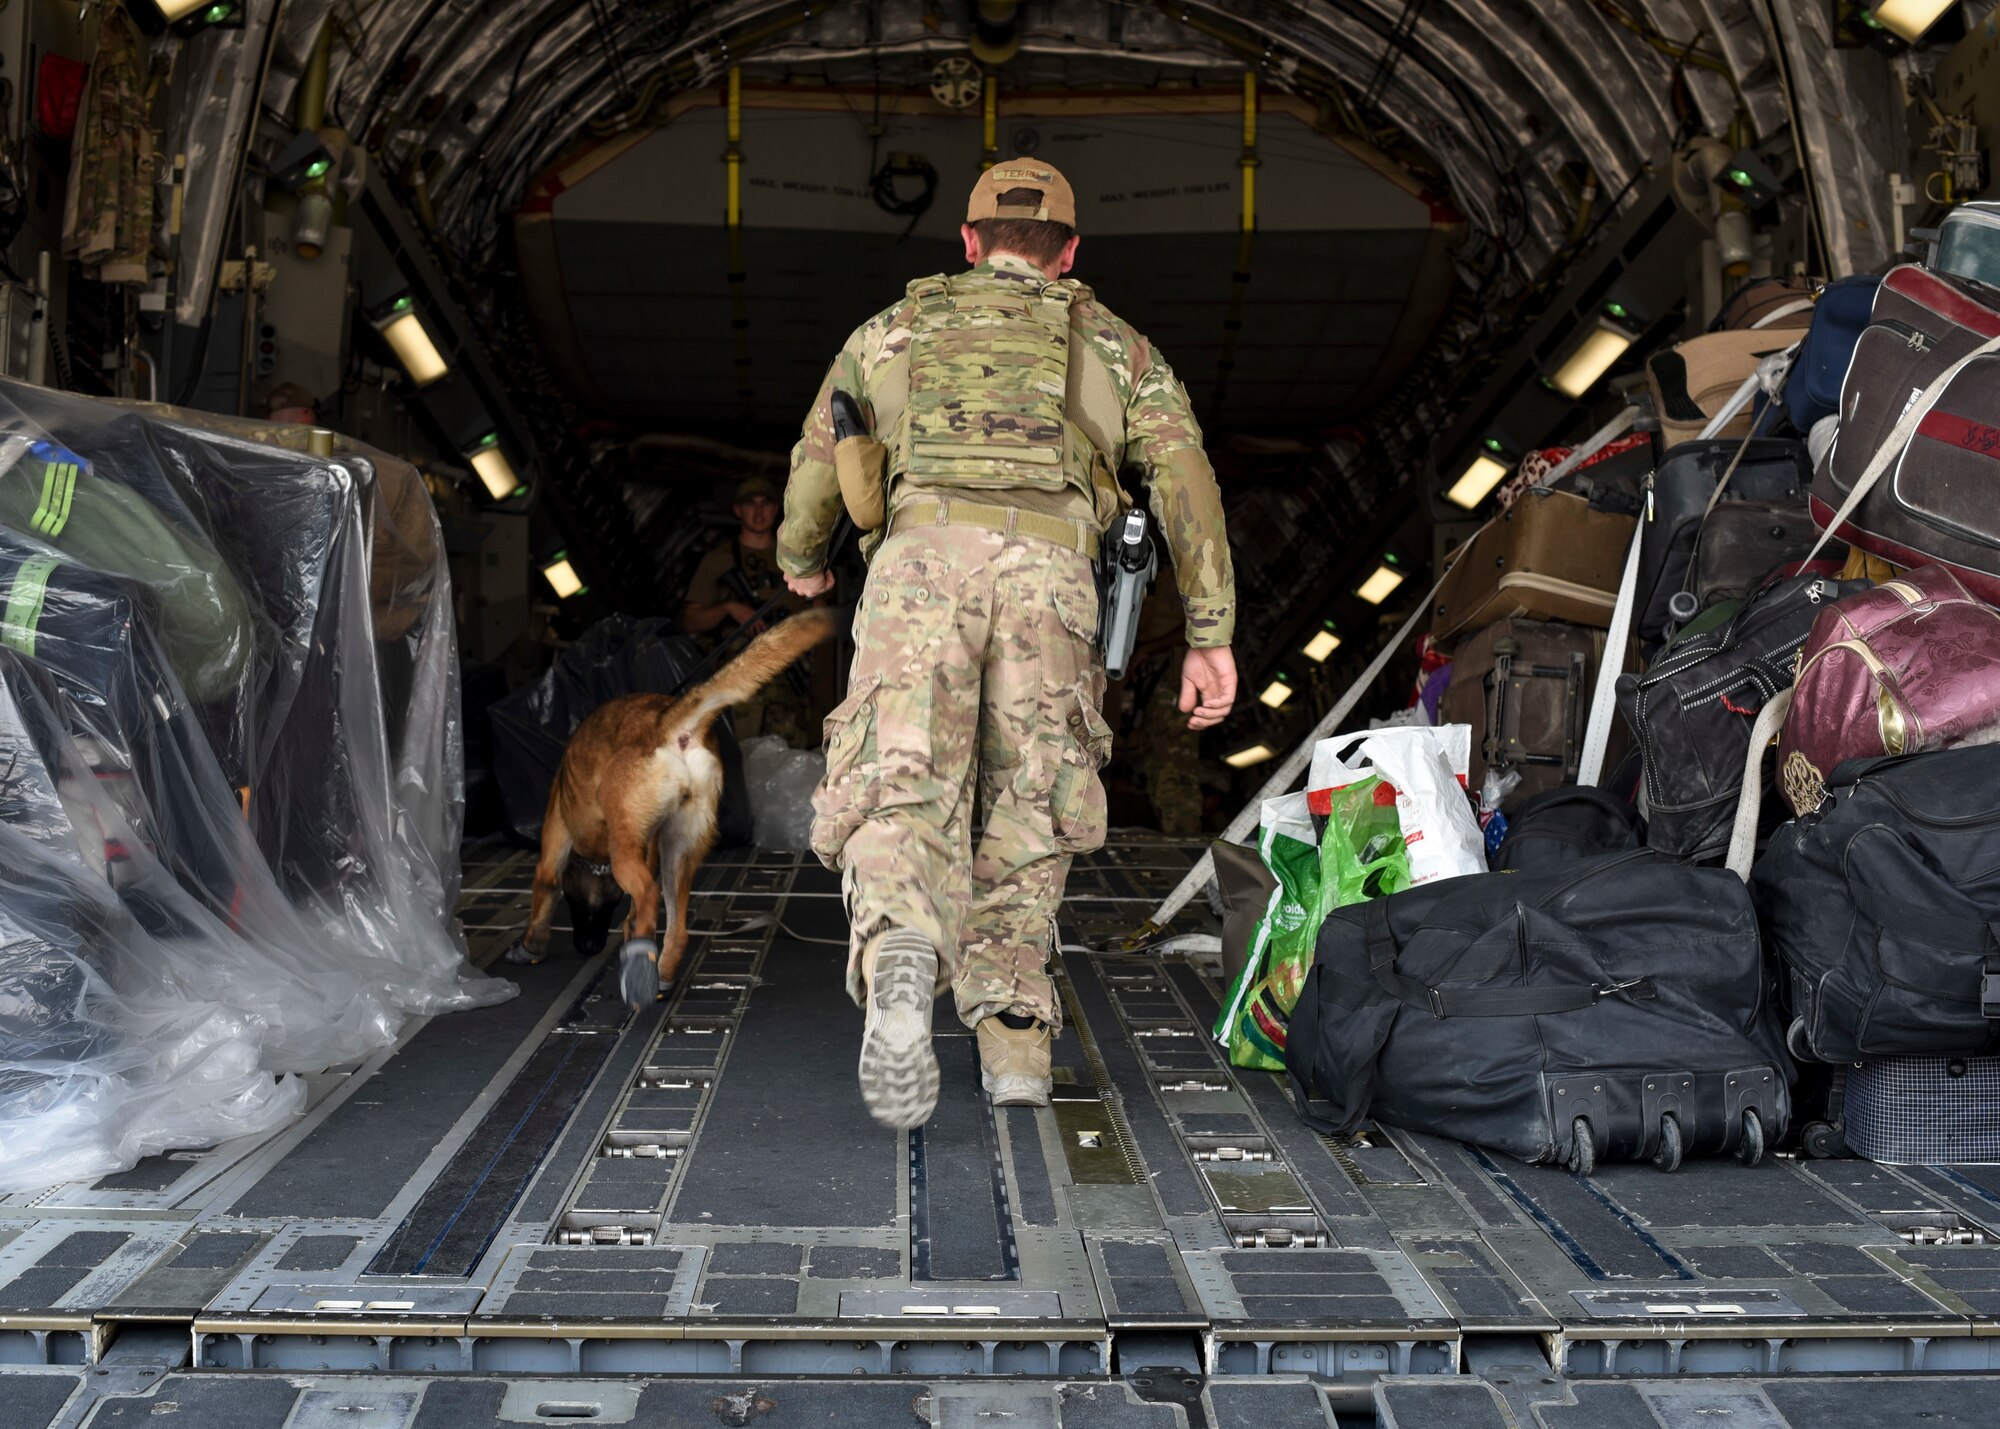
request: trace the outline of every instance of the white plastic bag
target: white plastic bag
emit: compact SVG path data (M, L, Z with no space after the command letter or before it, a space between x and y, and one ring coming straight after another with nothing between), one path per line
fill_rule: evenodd
M1379 772L1362 750L1363 743L1374 742L1384 747L1403 744L1437 750L1462 787L1469 781L1470 725L1458 724L1435 726L1407 726L1378 730L1349 731L1320 741L1315 745L1306 786L1312 813L1325 817L1331 810L1330 792Z
M1399 734L1441 734L1456 729L1469 746L1469 726L1457 725L1433 729L1388 731L1366 739L1355 753L1372 764L1375 773L1395 788L1398 813L1409 857L1413 884L1486 871L1483 837L1466 792L1464 771L1452 768L1441 742L1390 737Z
M744 771L755 823L754 842L763 849L807 850L813 817L812 796L825 775L825 757L822 752L794 750L779 736L760 736L741 743Z

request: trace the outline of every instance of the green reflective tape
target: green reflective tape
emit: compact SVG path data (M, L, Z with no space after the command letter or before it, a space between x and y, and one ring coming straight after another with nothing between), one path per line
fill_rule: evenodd
M36 635L46 596L48 577L60 562L53 556L35 556L24 562L18 570L9 591L4 613L0 613L0 643L32 658L36 652Z
M54 537L60 534L69 518L78 470L74 463L50 463L45 472L41 498L32 520L33 529L46 536Z

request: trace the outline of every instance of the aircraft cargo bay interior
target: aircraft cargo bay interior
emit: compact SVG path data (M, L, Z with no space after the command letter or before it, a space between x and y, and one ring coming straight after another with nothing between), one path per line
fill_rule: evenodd
M1409 1429L1821 1428L2000 1423L2000 188L2000 12L1977 0L0 0L0 1429L101 1429L163 1418L221 1429L447 1429L484 1424Z

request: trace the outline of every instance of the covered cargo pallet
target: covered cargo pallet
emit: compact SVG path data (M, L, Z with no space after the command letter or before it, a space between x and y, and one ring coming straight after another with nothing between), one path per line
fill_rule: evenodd
M392 1042L406 1018L505 1000L513 986L470 969L456 921L463 746L449 590L434 518L406 465L365 450L325 460L152 413L0 382L0 829L10 876L0 888L0 1191L111 1172L153 1152L268 1129L298 1108L303 1087L286 1076L353 1060Z

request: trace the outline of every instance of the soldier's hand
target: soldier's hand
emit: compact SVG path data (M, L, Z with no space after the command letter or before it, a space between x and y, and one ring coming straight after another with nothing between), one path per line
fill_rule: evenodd
M1190 715L1189 728L1197 731L1215 726L1228 716L1233 706L1237 690L1237 672L1232 650L1228 647L1189 649L1182 665L1181 692L1178 704L1181 711Z
M815 598L831 591L835 583L835 576L831 570L822 570L807 576L796 576L788 573L785 578L787 586L795 595L806 598Z

